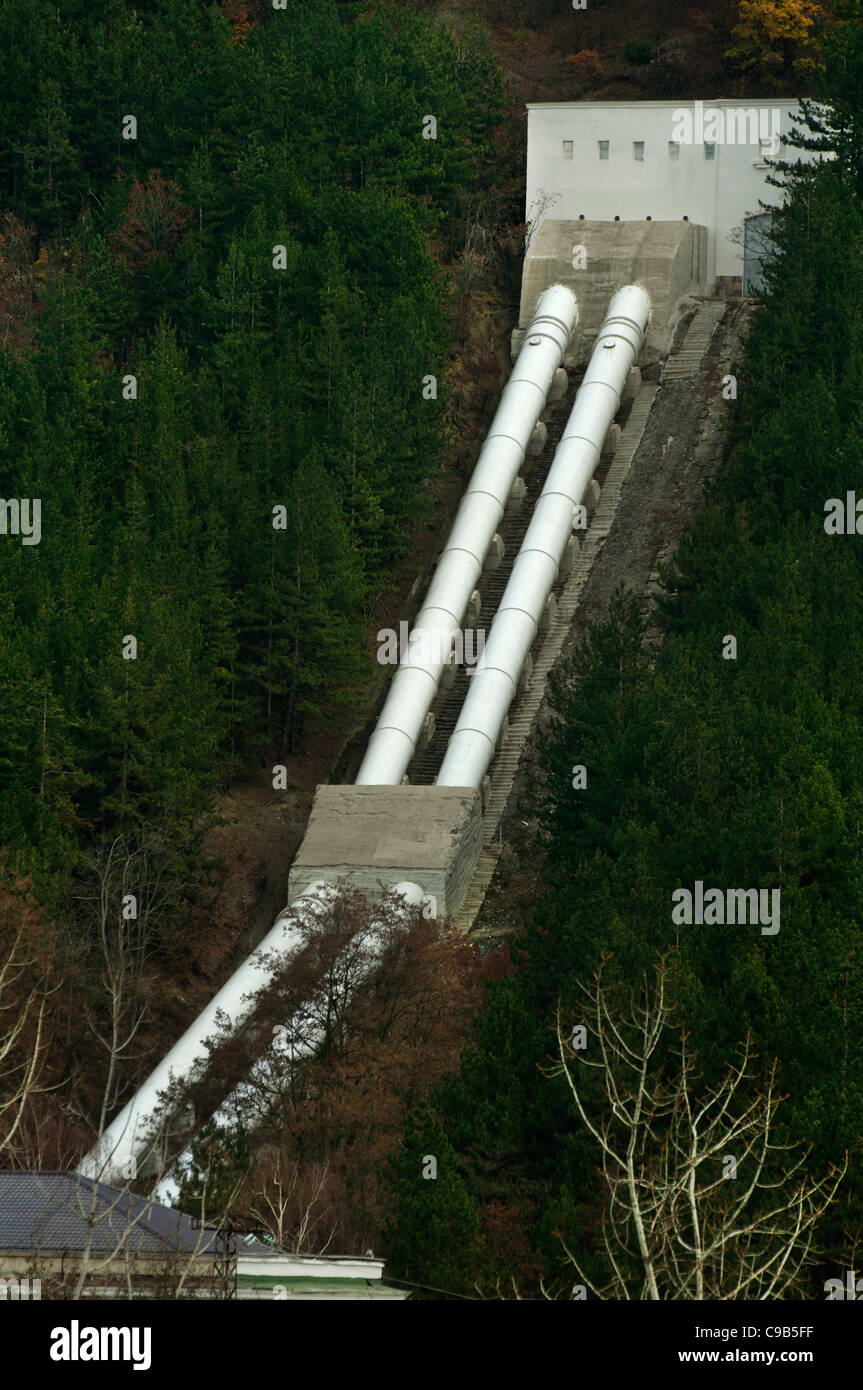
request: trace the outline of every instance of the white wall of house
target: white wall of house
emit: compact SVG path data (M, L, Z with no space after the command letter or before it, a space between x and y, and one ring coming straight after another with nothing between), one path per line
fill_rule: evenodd
M708 276L743 276L743 247L728 240L732 228L741 227L747 214L760 212L759 199L774 205L781 199L781 191L768 185L766 157L809 157L807 152L781 150L777 139L795 128L789 113L799 111L798 100L772 99L759 101L748 100L542 103L528 105L526 220L536 227L545 219L640 220L675 220L685 217L708 228ZM607 142L607 158L601 157L600 141Z
M380 1281L383 1275L384 1261L373 1257L319 1256L279 1252L250 1256L238 1251L237 1260L237 1275L251 1275L288 1278L332 1278Z

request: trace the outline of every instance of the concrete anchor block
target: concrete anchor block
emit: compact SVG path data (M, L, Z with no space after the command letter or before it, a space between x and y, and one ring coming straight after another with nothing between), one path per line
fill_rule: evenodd
M490 776L486 774L482 780L480 789L482 802L482 808L484 814L488 808L491 796L491 789L492 785Z
M542 421L538 421L534 428L527 446L527 452L533 457L538 457L544 450L547 442L548 434L546 425Z
M622 434L622 429L618 424L612 423L609 429L602 447L601 454L601 458L604 460L610 459L615 454L620 442Z
M464 627L475 627L478 622L482 608L482 601L478 590L473 590L466 609Z
M483 567L484 572L490 572L496 570L502 562L505 556L506 550L504 542L499 534L496 532L492 539L487 553L485 559Z
M595 512L601 497L601 487L594 477L591 481L585 494L584 502L589 518L591 518Z
M642 382L642 375L639 367L635 366L630 369L628 376L621 395L622 404L628 402L634 399L640 390Z
M522 347L526 333L526 328L516 328L512 331L511 338L511 359L514 364Z
M545 633L549 628L557 613L557 603L554 595L549 595L539 620L538 627L540 633Z
M548 396L548 403L555 404L563 400L567 393L569 386L569 378L565 369L562 366L555 371L549 391Z
M426 715L417 742L417 746L415 752L421 752L425 750L434 737L436 726L435 716L430 710Z
M509 728L509 719L505 716L502 722L495 747L495 756L499 753L506 739Z
M558 579L565 579L571 572L578 555L580 547L578 538L573 535L567 541L558 571Z
M327 785L317 788L307 831L289 876L289 901L293 901L313 881L344 877L373 899L384 889L405 881L415 882L436 899L440 916L457 911L472 879L482 849L483 835L479 789L418 786L353 786Z
M440 684L440 689L445 690L449 690L452 686L455 678L456 670L456 664L453 658L444 666L441 677Z
M520 507L524 500L527 491L526 484L519 475L514 482L506 503L507 509Z

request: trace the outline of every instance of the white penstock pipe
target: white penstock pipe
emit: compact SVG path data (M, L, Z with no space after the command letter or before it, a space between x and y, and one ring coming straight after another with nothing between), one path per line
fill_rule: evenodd
M445 548L438 563L423 608L418 615L355 781L359 785L401 785L451 652L532 435L545 405L556 370L561 366L578 316L575 298L568 288L555 284L542 295L486 439Z
M559 569L572 528L575 507L581 506L610 426L619 407L621 392L642 345L650 314L649 298L640 287L632 285L620 289L613 297L594 346L590 362L496 614L436 781L438 786L479 786L492 758L503 723L526 658L537 634L539 622Z
M205 1043L220 1034L220 1023L235 1033L252 1013L257 992L270 984L276 971L284 966L286 956L296 953L307 939L302 923L318 918L332 900L333 886L322 881L313 884L281 913L259 946L232 975L140 1087L76 1169L82 1176L107 1182L136 1177L137 1166L149 1152L155 1136L166 1115L163 1094L174 1083L186 1083L196 1078L210 1055ZM271 960L264 962L264 952Z
M327 1029L321 1019L326 1016L327 993L322 990L300 1008L284 1030L274 1030L276 1037L272 1046L252 1067L247 1078L239 1083L211 1117L212 1123L231 1132L241 1123L247 1129L265 1119L285 1073L285 1063L292 1064L314 1055L325 1041ZM336 972L348 954L357 961L350 973L341 1006L347 1004L355 989L377 971L382 956L381 919L377 916L358 937L354 938L336 964ZM193 1154L191 1145L179 1157L156 1189L156 1200L171 1205L180 1197L180 1182L183 1175L192 1165ZM380 903L385 904L398 894L402 900L395 905L398 916L405 920L423 901L423 890L419 885L405 881L389 890ZM302 1040L295 1045L290 1041L299 1035Z

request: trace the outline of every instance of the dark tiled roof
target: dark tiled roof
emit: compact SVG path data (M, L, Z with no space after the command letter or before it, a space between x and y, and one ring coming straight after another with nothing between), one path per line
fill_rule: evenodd
M95 1254L108 1254L120 1249L147 1256L212 1253L222 1245L214 1230L194 1226L191 1217L146 1198L80 1176L73 1171L0 1171L0 1252L72 1253L85 1249L94 1191L96 1199L91 1251ZM238 1248L250 1254L271 1253L268 1246L256 1241L246 1248L238 1238Z

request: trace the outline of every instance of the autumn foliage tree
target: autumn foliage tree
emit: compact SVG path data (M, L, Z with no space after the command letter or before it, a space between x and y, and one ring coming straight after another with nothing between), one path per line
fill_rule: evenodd
M580 77L585 79L599 77L602 72L602 64L597 49L583 49L571 56L566 60L572 63Z
M183 233L192 216L192 211L181 203L181 191L177 184L159 174L156 170L151 170L145 183L135 178L129 197L125 213L112 240L112 249L131 269L147 265L161 255L171 258Z
M757 75L772 85L780 85L792 75L800 76L811 72L817 66L814 48L818 25L825 15L824 9L812 0L741 0L738 22L733 31L734 44L726 53L744 72Z
M222 0L222 11L232 30L232 43L241 45L245 39L251 25L249 7L244 0Z

